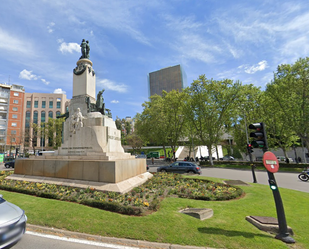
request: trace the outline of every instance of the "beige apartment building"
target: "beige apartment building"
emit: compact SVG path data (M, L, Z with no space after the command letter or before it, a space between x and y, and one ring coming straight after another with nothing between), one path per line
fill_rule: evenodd
M25 149L31 151L33 147L40 150L50 150L54 148L48 148L48 137L44 136L43 134L39 136L35 136L31 124L35 124L40 125L43 123L47 122L50 117L54 119L58 116L65 113L68 109L69 101L67 99L65 94L60 94L52 93L48 94L44 93L25 93L24 107L24 111L25 115L23 126L25 129Z

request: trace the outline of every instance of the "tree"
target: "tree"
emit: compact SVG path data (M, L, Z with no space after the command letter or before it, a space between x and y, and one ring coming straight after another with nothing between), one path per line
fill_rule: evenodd
M117 117L115 121L116 127L118 130L122 130L122 125L121 120Z
M124 125L125 127L126 135L132 134L131 133L131 126L130 122L126 121L125 121Z
M266 91L262 93L261 103L261 107L263 114L263 121L266 125L267 134L268 142L268 148L281 148L284 154L286 159L288 159L287 150L297 143L298 137L292 126L290 126L290 122L285 122L286 118L284 113L281 109L277 102L274 102L272 98L272 94L270 90Z
M192 126L195 130L200 143L207 146L211 165L213 165L212 156L212 149L214 145L216 147L224 131L223 127L231 122L239 97L239 93L241 84L239 82L233 83L233 81L228 79L220 81L206 79L205 75L201 75L198 79L194 81L188 91L189 96L186 108L186 114Z
M151 96L149 101L142 104L144 108L143 112L135 117L136 122L135 124L135 128L137 132L142 138L144 141L148 141L155 144L164 146L163 147L166 158L166 153L165 146L170 145L174 151L179 141L183 134L183 127L185 119L184 116L184 109L186 96L186 92L180 92L175 90L169 91L171 92L162 91L162 96L156 95Z
M48 146L54 149L57 149L60 145L61 147L62 139L62 135L63 125L62 125L65 119L63 118L59 118L55 119L49 118L47 123L42 124L41 132L43 132L45 138L48 138Z
M141 150L141 148L144 144L142 138L135 133L131 134L127 136L127 141L128 145L130 145L132 147L134 155L136 152L136 150Z
M250 123L262 122L263 115L260 108L261 96L262 92L259 87L257 87L252 84L247 84L240 87L238 100L237 101L237 107L234 114L232 119L231 126L226 128L233 135L233 139L236 145L236 148L241 152L247 155L248 154L247 147L247 143L250 143L249 138L248 127Z
M272 82L267 85L266 91L270 98L278 106L277 113L282 119L281 124L290 126L292 132L300 137L302 141L306 144L307 149L309 149L309 78L309 57L301 58L293 64L283 64L278 66L277 70L274 74L274 78Z

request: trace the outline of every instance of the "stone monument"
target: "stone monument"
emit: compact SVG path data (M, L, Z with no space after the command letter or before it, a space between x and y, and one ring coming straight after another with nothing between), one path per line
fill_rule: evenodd
M90 49L88 41L83 40L81 44L82 55L73 71L73 95L69 105L69 111L64 115L66 118L63 129L63 141L61 147L52 155L37 156L33 158L16 160L14 174L9 178L16 179L43 181L56 183L59 182L63 185L69 185L87 187L91 186L99 190L113 191L122 193L126 192L143 183L153 175L146 171L146 159L138 159L125 152L121 144L121 131L117 129L115 123L111 117L110 110L105 108L103 96L104 90L99 91L95 99L96 87L96 82L95 73L92 67L92 63L89 59L89 53Z

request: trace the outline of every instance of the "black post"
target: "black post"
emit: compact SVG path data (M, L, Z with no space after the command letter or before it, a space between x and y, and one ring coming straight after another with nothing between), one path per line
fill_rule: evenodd
M253 161L252 157L252 153L250 152L249 151L249 156L251 164L252 175L253 177L253 183L257 183L257 181L255 173Z
M272 190L275 202L277 214L278 223L279 227L279 234L277 234L275 238L279 239L287 243L295 243L295 240L291 237L289 235L288 231L287 226L284 209L282 201L278 187L273 173L267 171L269 179L269 184Z

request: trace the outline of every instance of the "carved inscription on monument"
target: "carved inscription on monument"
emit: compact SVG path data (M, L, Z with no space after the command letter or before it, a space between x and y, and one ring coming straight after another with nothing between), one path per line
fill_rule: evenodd
M121 138L114 136L110 136L109 134L108 138L111 139L121 141Z

